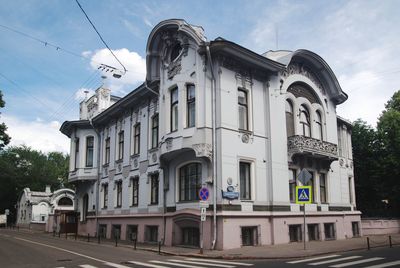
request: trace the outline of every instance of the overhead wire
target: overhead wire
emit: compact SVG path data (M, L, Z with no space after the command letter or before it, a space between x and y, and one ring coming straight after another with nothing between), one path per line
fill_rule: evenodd
M82 11L89 22L99 37L100 39L110 52L113 56L123 68L125 74L127 71L127 70L123 64L121 62L116 56L105 41L93 23L90 19L89 17L81 5L78 0L75 0L81 10Z

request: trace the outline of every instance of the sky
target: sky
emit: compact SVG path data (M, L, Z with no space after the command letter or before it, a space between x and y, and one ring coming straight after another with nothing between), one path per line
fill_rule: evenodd
M269 50L289 50L306 49L315 52L325 60L336 75L342 88L349 96L346 102L337 107L337 114L352 121L360 118L374 127L385 104L400 87L400 59L397 54L400 43L400 1L395 0L375 1L321 1L271 1L259 0L183 1L78 0L109 46L129 71L120 79L114 79L107 73L98 70L99 64L105 64L121 68L101 41L74 0L16 0L10 1L0 0L0 86L6 105L1 111L0 121L7 124L12 146L23 144L44 152L57 151L69 153L69 139L58 131L65 120L77 120L79 116L79 102L84 99L86 90L91 93L104 82L100 76L106 75L105 83L111 88L114 95L124 96L145 80L145 49L148 36L153 27L164 19L181 18L191 24L203 26L208 40L222 37L261 54Z

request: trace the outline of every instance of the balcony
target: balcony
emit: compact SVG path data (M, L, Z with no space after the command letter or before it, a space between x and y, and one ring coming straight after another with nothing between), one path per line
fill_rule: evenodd
M332 143L323 141L309 137L297 135L288 137L288 152L289 160L295 160L296 157L300 156L304 156L323 160L327 160L329 163L338 159L337 145Z
M97 178L97 168L80 168L69 172L69 176L68 178L69 182L86 181L96 180Z

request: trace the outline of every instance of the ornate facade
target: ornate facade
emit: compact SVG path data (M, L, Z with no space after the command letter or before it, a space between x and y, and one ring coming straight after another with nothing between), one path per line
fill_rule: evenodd
M331 69L321 57L307 50L289 51L272 51L260 55L229 41L220 38L207 42L202 28L180 20L167 20L157 24L150 34L147 45L147 73L145 82L126 96L99 113L92 103L96 95L81 105L81 111L89 111L87 119L64 122L60 130L71 139L70 179L77 187L77 210L80 214L79 232L108 237L118 236L122 239L137 238L139 242L162 242L168 245L182 245L199 246L202 237L204 248L228 249L242 246L286 243L303 240L342 239L359 235L357 231L361 216L355 206L351 145L351 124L336 116L336 107L347 99ZM302 185L296 177L304 168L313 176L308 184L312 186L314 197L312 204L305 206L308 216L306 237L301 233L303 221L300 205L294 203L294 190L296 185ZM199 189L206 187L210 193L204 231L200 234Z

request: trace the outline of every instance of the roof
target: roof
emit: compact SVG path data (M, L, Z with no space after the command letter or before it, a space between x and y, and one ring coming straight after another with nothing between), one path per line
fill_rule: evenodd
M92 128L92 127L89 120L77 120L75 121L66 121L61 125L60 130L62 133L70 138L73 131L77 128L84 129L88 129Z

